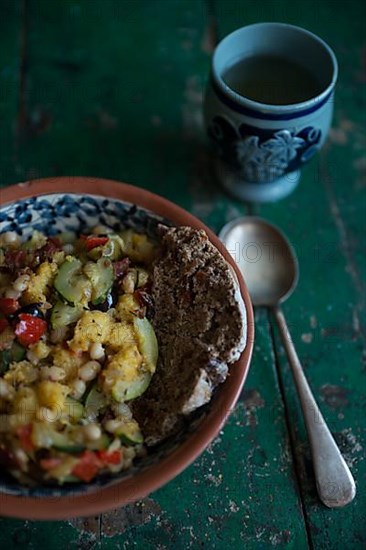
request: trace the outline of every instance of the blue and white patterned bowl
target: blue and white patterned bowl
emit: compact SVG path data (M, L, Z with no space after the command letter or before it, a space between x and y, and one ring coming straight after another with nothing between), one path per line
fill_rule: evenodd
M5 205L0 211L0 232L14 231L24 239L29 238L34 230L38 230L49 236L53 236L61 232L70 232L81 233L97 225L105 225L117 231L127 227L140 232L148 233L151 237L156 238L156 228L159 223L168 223L167 220L135 205L101 196L74 194L59 194L55 193L26 199Z
M99 224L106 225L116 230L128 227L147 234L153 238L157 238L156 230L159 223L171 225L187 225L206 230L211 240L221 252L237 273L247 311L248 325L248 344L231 377L219 390L209 405L201 409L190 422L185 431L153 451L127 471L112 476L105 475L88 484L25 487L5 474L0 473L0 514L24 518L53 519L81 515L92 515L145 496L174 477L199 455L217 434L238 397L248 369L253 345L253 322L250 300L244 283L233 261L216 236L198 220L174 204L149 192L126 184L93 178L55 178L24 183L1 190L0 223L0 232L15 231L25 240L35 230L39 230L50 236L66 231L82 232Z

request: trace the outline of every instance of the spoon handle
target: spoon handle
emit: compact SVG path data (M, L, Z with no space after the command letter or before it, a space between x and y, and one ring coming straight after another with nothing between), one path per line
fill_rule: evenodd
M309 438L310 446L318 493L321 500L325 505L331 508L344 506L354 499L356 492L355 483L351 473L318 407L305 376L301 364L290 336L284 315L279 307L274 307L273 311L280 331L282 342L286 351L295 381L302 409Z

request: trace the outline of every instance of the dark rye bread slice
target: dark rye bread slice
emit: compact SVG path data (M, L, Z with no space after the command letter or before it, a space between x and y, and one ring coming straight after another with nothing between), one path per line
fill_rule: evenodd
M155 304L155 312L152 320L159 344L159 361L157 370L148 389L133 405L133 412L141 427L148 445L154 445L181 428L185 416L210 400L214 388L225 380L228 373L228 365L236 361L245 347L246 337L246 313L235 274L216 248L212 245L204 231L188 227L170 228L160 225L161 253L153 268L153 296Z

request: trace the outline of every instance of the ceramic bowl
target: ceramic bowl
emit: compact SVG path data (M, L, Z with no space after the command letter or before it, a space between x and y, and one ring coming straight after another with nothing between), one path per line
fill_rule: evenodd
M190 464L208 445L218 433L237 400L243 385L249 366L253 344L253 317L250 299L243 279L234 261L216 236L196 218L176 205L154 194L133 186L103 179L70 177L46 179L23 183L1 190L0 231L16 231L25 238L35 229L53 235L60 231L83 231L98 224L107 225L116 229L127 226L154 236L158 224L162 222L172 225L188 225L206 231L211 241L232 266L237 275L246 309L247 323L247 345L237 364L232 367L230 377L216 392L210 403L197 411L184 432L166 442L135 464L133 468L115 475L98 478L90 484L25 487L3 473L0 477L0 515L34 519L59 519L69 517L94 515L134 501L147 495L172 479Z

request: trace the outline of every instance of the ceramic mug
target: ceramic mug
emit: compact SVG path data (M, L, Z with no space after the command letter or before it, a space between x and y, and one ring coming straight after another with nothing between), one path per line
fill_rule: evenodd
M238 29L223 39L215 50L212 61L210 78L206 93L204 111L206 128L216 147L215 171L220 183L235 197L246 200L263 202L276 200L284 197L294 190L299 180L301 167L322 147L329 131L333 112L333 100L338 71L337 60L331 48L321 39L305 29L282 23L260 23ZM271 56L299 66L318 81L317 93L304 101L287 104L264 103L237 93L225 80L228 69L233 68L240 61L255 56Z

